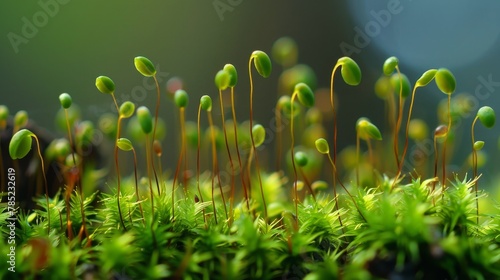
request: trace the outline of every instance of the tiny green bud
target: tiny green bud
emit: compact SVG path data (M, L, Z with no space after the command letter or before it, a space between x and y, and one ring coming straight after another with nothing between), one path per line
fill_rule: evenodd
M253 126L252 130L255 147L258 147L263 144L265 140L266 132L263 126L259 124L257 124Z
M27 111L23 110L21 110L17 112L14 117L14 125L20 128L26 126L27 123L29 118L28 115Z
M131 117L134 113L135 109L135 104L129 101L125 101L120 107L119 110L119 114L121 118L127 118Z
M200 99L200 104L202 109L207 111L211 111L212 109L212 101L211 97L207 95L203 95Z
M392 57L387 58L384 63L383 66L383 71L386 76L388 76L392 74L398 65L399 61L398 60L395 56L390 56Z
M32 136L35 136L34 135L30 130L24 129L22 129L15 133L11 140L9 144L9 153L12 159L21 159L25 157L29 152L31 150L32 142Z
M141 107L137 108L136 113L139 123L144 133L147 134L151 133L153 128L153 123L151 114L148 108L144 106L139 106Z
M155 67L151 61L147 58L143 56L138 56L134 58L134 64L138 72L147 77L155 76L156 72L156 71Z
M109 94L113 94L115 90L115 85L114 83L109 77L105 76L100 76L96 78L96 80L95 84L98 90L102 93Z
M438 87L443 93L450 95L455 91L456 83L455 77L454 76L448 69L444 68L439 68L441 69L438 69L435 75L435 80Z
M262 77L266 78L270 76L272 70L272 66L271 61L269 57L265 52L258 50L257 50L252 53L251 58L255 59L254 60L254 65L257 71Z
M358 133L360 137L361 138L367 140L367 139L382 140L382 136L378 128L373 124L366 118L361 118L357 121L356 128Z
M477 113L477 116L481 122L486 128L490 128L494 126L495 122L496 119L494 110L490 107L488 106L484 106L480 108Z
M236 68L231 64L226 64L223 69L224 70L229 74L230 78L229 83L229 87L235 87L237 83L238 79L238 76Z
M326 139L322 138L320 138L315 141L316 150L317 149L319 153L324 154L328 154L329 152L329 145Z
M475 143L474 141L473 148L473 149L477 151L481 150L484 146L485 142L483 141L476 141Z
M341 65L342 66L341 70L341 74L343 78L344 81L349 85L354 86L358 85L361 81L361 71L358 65L354 60L349 57L343 57L338 60L337 65Z
M72 104L72 100L71 96L67 93L63 93L59 95L59 98L61 105L64 109L68 109Z
M395 93L399 95L401 86L401 80L399 80L402 78L402 89L401 94L403 98L405 98L409 96L411 92L411 86L410 82L408 78L405 74L401 73L401 78L399 74L398 73L394 73L391 77L390 79L392 87L393 88Z
M118 140L117 138L116 144L118 148L124 151L131 151L133 148L133 146L130 140L126 138L119 138Z
M187 107L189 99L187 92L184 90L180 89L176 91L174 95L174 99L176 106L180 108L184 108Z
M297 62L298 56L298 48L296 42L292 38L288 37L282 37L275 41L272 47L271 53L274 60L278 62L281 66L288 67L293 65Z
M311 89L307 84L303 83L299 83L295 86L294 93L295 95L296 93L298 98L300 102L300 103L307 107L309 107L313 106L315 102L314 95L314 94Z
M415 87L420 87L425 86L433 80L438 70L436 69L430 69L423 73L421 77L416 81Z
M307 165L308 161L307 155L303 152L301 151L297 151L294 156L295 162L295 163L301 167L303 167Z
M229 86L230 80L230 76L228 72L224 70L219 70L215 76L215 83L216 87L220 90L224 90L228 88Z

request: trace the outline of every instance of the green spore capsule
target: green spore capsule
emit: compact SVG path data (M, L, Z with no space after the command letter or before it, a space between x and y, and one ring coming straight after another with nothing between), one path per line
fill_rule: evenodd
M140 106L136 111L137 118L142 129L145 134L148 134L152 132L153 127L153 123L151 114L148 108L144 106Z
M228 86L231 87L235 87L237 83L238 79L238 76L236 68L231 64L226 64L223 68L223 70L227 72L229 74L229 78L230 77Z
M481 150L484 146L485 142L483 141L475 141L473 145L473 149L476 151L477 151Z
M9 144L9 153L12 159L21 159L25 157L29 152L31 150L32 144L32 136L34 136L33 132L27 129L21 129L13 136Z
M270 76L272 70L272 66L271 61L269 57L265 52L258 50L257 50L253 52L251 56L254 60L254 65L257 71L262 77L266 78Z
M177 107L182 108L183 108L187 107L189 99L187 92L184 90L180 89L176 91L174 95L174 101Z
M97 89L102 93L109 94L113 94L115 90L115 85L112 79L106 76L100 76L96 78L96 80L95 84Z
M450 95L455 91L456 85L456 80L454 76L448 69L444 68L439 68L441 69L438 69L435 75L435 80L438 87L442 92L448 95Z
M134 58L134 64L138 72L142 74L143 76L150 77L155 75L156 74L156 70L154 64L147 58L143 56L138 56Z
M494 126L496 119L494 110L490 107L488 106L484 106L480 108L477 113L477 116L482 124L487 128L491 128Z
M338 60L337 65L341 65L342 66L341 71L341 75L345 83L349 85L354 86L358 85L361 81L361 71L358 65L354 60L349 57L343 57Z
M253 126L252 130L254 143L255 143L255 147L259 147L260 146L264 143L266 134L265 130L263 126L259 124L257 124Z
M438 69L431 69L426 71L422 74L422 75L416 82L415 87L421 87L425 86L433 80L436 74L437 70Z
M134 113L135 109L135 104L129 101L126 101L120 106L119 110L119 114L121 118L127 118L131 117Z
M228 88L230 83L230 75L227 71L223 70L220 70L216 73L214 81L216 86L219 90L224 90Z
M378 128L366 118L361 118L357 121L356 128L359 134L360 138L365 139L367 139L382 140L382 136Z
M383 66L383 73L387 76L391 75L394 71L398 65L399 63L398 59L394 56L390 56L392 57L387 58L384 63Z
M72 100L71 96L67 93L63 93L59 95L59 99L62 107L65 109L66 109L70 108L72 104Z
M130 140L126 138L120 138L118 139L117 139L116 143L119 149L123 150L124 151L131 151L133 148L133 146Z
M207 95L203 95L200 99L200 104L202 109L206 111L211 111L212 109L212 101L211 97Z
M294 158L295 162L298 166L303 167L307 165L308 161L307 155L303 152L301 151L297 151L295 154Z
M315 141L316 150L317 149L319 153L324 154L328 154L330 150L329 149L329 145L326 139L322 138L320 138Z
M310 107L314 105L315 101L314 94L310 87L307 84L303 83L299 83L295 86L294 93L298 95L297 96L301 104L307 107Z
M409 96L411 92L411 84L408 78L405 74L401 73L401 78L398 73L394 73L391 77L390 79L391 85L394 90L395 93L399 94L401 86L402 84L402 88L401 95L404 99L405 98Z

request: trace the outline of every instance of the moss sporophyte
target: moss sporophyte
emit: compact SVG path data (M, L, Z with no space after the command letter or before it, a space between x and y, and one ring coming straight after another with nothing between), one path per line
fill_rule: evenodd
M351 57L340 57L333 65L330 82L318 80L312 68L300 62L297 42L286 36L273 44L269 55L260 49L251 53L247 64L249 90L239 89L237 66L228 63L205 79L215 84L203 94L186 90L180 78L173 78L166 83L167 101L160 106L162 90L153 62L144 56L135 57L133 63L140 75L155 80L154 112L143 104L117 100L114 93L120 90L109 76L98 76L94 83L99 92L110 95L114 112L103 114L96 123L83 119L75 104L77 99L66 93L58 95L61 108L56 119L61 130L57 138L48 137L29 120L28 112L20 110L11 117L7 106L0 104L0 162L2 187L8 183L26 187L36 206L23 199L16 201L21 210L16 213L15 235L16 275L7 270L10 247L6 238L0 239L0 279L69 279L82 278L103 279L282 279L500 279L500 206L486 198L488 184L494 197L496 178L482 181L480 172L488 163L484 150L491 149L488 138L476 139L475 133L495 125L495 113L492 107L484 106L477 110L469 105L464 94L452 95L459 87L451 71L441 66L427 70L417 80L401 72L399 59L393 56L381 62L380 78L375 82L374 91L383 100L386 110L380 112L381 118L362 116L349 125L352 129L351 145L338 144L339 105L346 96L335 91L334 84L337 69L346 85L356 87L361 83L361 69ZM254 121L254 96L267 94L263 84L253 82L254 71L265 79L279 75L278 95L270 99L276 105L271 122ZM437 85L425 89L443 99L438 109L439 122L427 122L411 115L422 110L415 105L416 90L433 82ZM11 234L6 229L13 209L2 200L0 216L3 238ZM463 132L471 135L469 144L459 148L456 135ZM190 98L200 96L196 117L189 113ZM175 125L173 140L165 137L165 123ZM245 98L249 98L248 119L236 119L237 113L245 112ZM173 113L178 122L164 122L167 113ZM458 149L470 152L469 159L462 160ZM470 123L470 130L455 120L460 112L461 122ZM9 197L7 190L2 188L3 197ZM404 101L410 96L408 109ZM468 120L466 113L476 115ZM10 167L19 175L13 177Z

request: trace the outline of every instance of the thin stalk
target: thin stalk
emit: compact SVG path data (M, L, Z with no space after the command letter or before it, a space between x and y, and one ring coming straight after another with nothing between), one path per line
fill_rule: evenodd
M126 229L122 216L121 208L120 203L121 190L121 186L120 171L118 157L118 148L117 143L116 143L120 136L120 130L122 117L120 116L119 115L117 126L117 132L115 141L114 154L115 163L117 178L117 203L120 220L121 224L123 227L125 231Z
M216 154L215 139L215 134L213 128L213 124L212 120L211 113L210 111L207 111L207 115L209 122L210 129L211 135L211 139L212 161L212 175L211 182L212 186L211 191L212 203L214 214L215 223L218 224L217 213L215 202L215 177L217 162Z
M294 153L294 147L295 143L294 134L294 108L293 103L297 95L298 94L294 93L291 98L291 121L290 125L291 141L291 160L293 168L294 176L293 185L294 183L294 194L296 218L296 224L298 227L298 202L297 181L298 176L297 173L297 169L295 164Z
M197 188L200 200L202 203L204 202L202 194L200 187L200 144L201 140L200 122L201 108L201 104L200 104L198 109L197 128L197 135L198 133L197 142L197 169L196 173L197 183ZM207 222L206 218L205 209L203 209L203 215L205 226L206 228L207 226ZM215 205L213 203L213 205L215 209Z
M339 202L336 187L333 188L334 192L335 204L337 212L339 213L338 217L339 223L343 233L345 233L345 232L339 209ZM333 181L336 181L337 179L336 174L336 167L331 156L329 152L328 151L327 155L332 167L332 176Z
M452 123L451 122L451 94L448 94L448 125L447 129L448 129L446 134L443 146L443 151L442 168L443 176L442 180L443 190L444 192L446 185L446 161L447 159L446 154L448 138L451 128Z
M438 161L438 157L437 142L437 138L435 135L433 140L434 150L434 174L433 178L435 178L437 177ZM432 188L432 192L436 191L435 190L436 180L434 180L433 183ZM435 202L433 197L433 204L435 207Z
M250 88L250 135L252 146L252 150L254 153L256 170L258 177L260 188L261 193L263 201L264 214L265 216L266 225L267 227L268 218L267 207L264 194L262 182L259 165L258 156L256 152L255 142L253 136L253 84L251 66L252 59L249 60L248 68L249 72ZM248 181L251 181L250 177Z
M220 105L222 124L225 141L226 149L227 151L230 164L231 172L231 176L230 183L231 187L230 202L230 207L229 214L230 220L229 224L230 226L233 218L233 216L234 196L235 190L235 173L234 166L229 146L228 141L226 128L225 123L225 118L223 102L222 95L222 90L219 89L219 95Z
M37 145L38 155L40 159L41 163L41 168L45 186L45 194L46 198L47 208L48 216L47 214L48 222L48 235L50 235L50 229L51 221L50 214L51 216L49 198L48 189L48 185L46 175L44 169L45 171L45 168L43 158L41 152L39 140L35 134L32 134L32 135L36 141Z
M299 168L299 170L303 178L305 183L309 190L312 196L314 201L316 202L316 197L315 193L312 188L311 186L311 182L310 181L307 177L305 173L302 168Z
M156 131L158 120L159 109L160 103L160 90L156 75L153 75L153 79L154 79L157 90L157 98L155 112L155 118L153 130L153 141L155 141L156 137ZM157 187L158 194L160 195L160 190L157 173L156 170L153 157L151 157L151 164L156 183Z
M474 133L474 128L475 124L479 118L480 117L476 116L472 124L471 129L472 149L472 160L473 170L474 188L476 200L476 206L477 224L479 224L479 212L478 191L478 180L476 180L478 171L477 164L477 152L475 148L474 147L475 140Z
M82 239L82 234L85 233L85 235L88 239L89 235L86 226L86 219L84 211L84 204L83 206L84 197L83 186L81 181L81 177L80 168L76 163L75 153L73 150L74 145L73 142L71 130L69 122L68 111L67 109L64 109L68 134L68 138L70 143L70 148L72 151L73 168L77 168L78 170L77 181L79 187L81 200L80 201L80 208L82 219L82 225L79 234L80 242ZM68 215L68 221L70 221L70 217Z
M151 178L151 169L150 165L152 164L151 156L152 148L150 147L150 143L149 134L146 134L146 162L148 179L151 201L151 207L152 215L151 213L152 221L152 226L154 223L154 211L154 196Z
M139 205L140 212L142 217L143 223L145 226L145 219L143 211L142 204L140 201L139 191L138 186L138 182L137 163L137 159L136 152L134 148L132 148L133 155L134 159L134 171L135 185L135 189L137 202Z
M396 69L400 80L399 101L398 113L397 118L396 125L394 129L394 143L393 141L394 148L394 152L397 165L398 169L398 174L399 172L400 165L399 154L399 143L398 139L400 128L402 122L403 108L404 100L402 96L403 84L402 76L398 66L396 66Z
M409 108L407 121L405 131L405 143L401 159L398 166L398 171L391 188L392 190L401 175L403 164L404 166L405 157L407 152L409 141L409 126L411 118L414 102L415 94L417 87L414 87L411 96L410 106Z
M174 176L172 188L172 219L176 218L175 217L175 186L179 172L183 157L184 157L185 145L185 141L181 141L181 149L177 163L177 164ZM185 111L184 107L180 107L179 109L180 113L181 135L181 139L185 139L184 131L183 126L184 128ZM186 186L183 186L186 194L187 191Z
M220 178L217 155L216 145L215 132L213 123L212 114L208 111L208 116L209 124L211 132L212 144L212 156L213 170L212 185L214 189L214 183L215 177L217 177L221 196L223 202L226 219L228 218L228 214L224 195ZM214 209L214 214L215 212L215 207Z
M185 194L187 194L187 156L186 139L185 118L185 109L183 108L182 107L180 119L181 137L182 144L181 146L183 158L184 168L182 175L183 179L183 186Z
M250 210L248 194L248 192L244 176L243 167L240 153L239 148L238 139L237 122L235 109L234 94L234 87L231 87L231 104L232 108L233 126L235 137L235 144L240 171L240 175L243 187L244 193L245 198L247 206L247 209Z
M333 117L333 148L333 164L336 165L337 151L337 119L335 106L334 89L334 78L335 72L339 65L335 65L335 66L332 71L331 77L330 88L330 101L332 109ZM333 187L335 190L336 186L336 180L333 180ZM334 177L338 176L336 167L334 170L335 174ZM292 109L293 107L293 102L292 104ZM293 114L292 117L293 119Z

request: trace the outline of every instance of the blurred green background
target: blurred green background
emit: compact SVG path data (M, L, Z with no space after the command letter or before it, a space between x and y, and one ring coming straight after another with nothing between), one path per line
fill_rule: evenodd
M448 67L457 77L457 92L468 92L476 96L478 106L488 105L498 109L500 86L500 71L497 64L500 57L500 18L497 14L500 4L496 1L410 1L307 1L289 0L259 1L231 0L209 1L110 1L42 0L38 1L1 1L0 6L0 59L0 103L7 105L12 113L24 108L39 125L54 131L53 117L60 106L57 97L67 91L81 108L85 119L96 120L102 113L112 111L111 97L99 93L93 84L98 75L109 75L117 85L117 98L123 102L125 98L154 109L155 91L149 89L150 81L144 79L134 68L133 58L138 55L146 56L159 66L162 91L168 78L181 76L191 99L187 118L195 121L199 97L204 94L217 95L213 80L214 74L226 63L233 63L240 74L237 103L240 119L248 117L248 57L253 50L258 49L269 52L274 41L282 36L290 36L296 40L300 49L299 62L310 65L317 74L319 87L329 87L331 69L339 57L347 54L357 61L363 72L362 85L352 88L338 82L340 147L355 143L354 124L358 117L365 116L381 126L384 122L383 103L373 93L374 82L380 76L382 62L390 55L399 56L401 69L413 82L428 68ZM267 125L273 113L280 67L276 65L270 79L255 78L256 92L254 101L258 109L256 121ZM436 116L437 103L445 97L434 85L417 93L414 117L427 119L431 129L437 125ZM491 166L482 170L489 175L494 174L498 161L498 126L490 130L477 126L477 139L485 140ZM174 106L162 93L162 117L167 120L167 133L172 140L176 131ZM469 126L473 116L467 116L459 133L464 149L456 162L461 162L468 151ZM138 87L148 88L148 96L139 95Z

